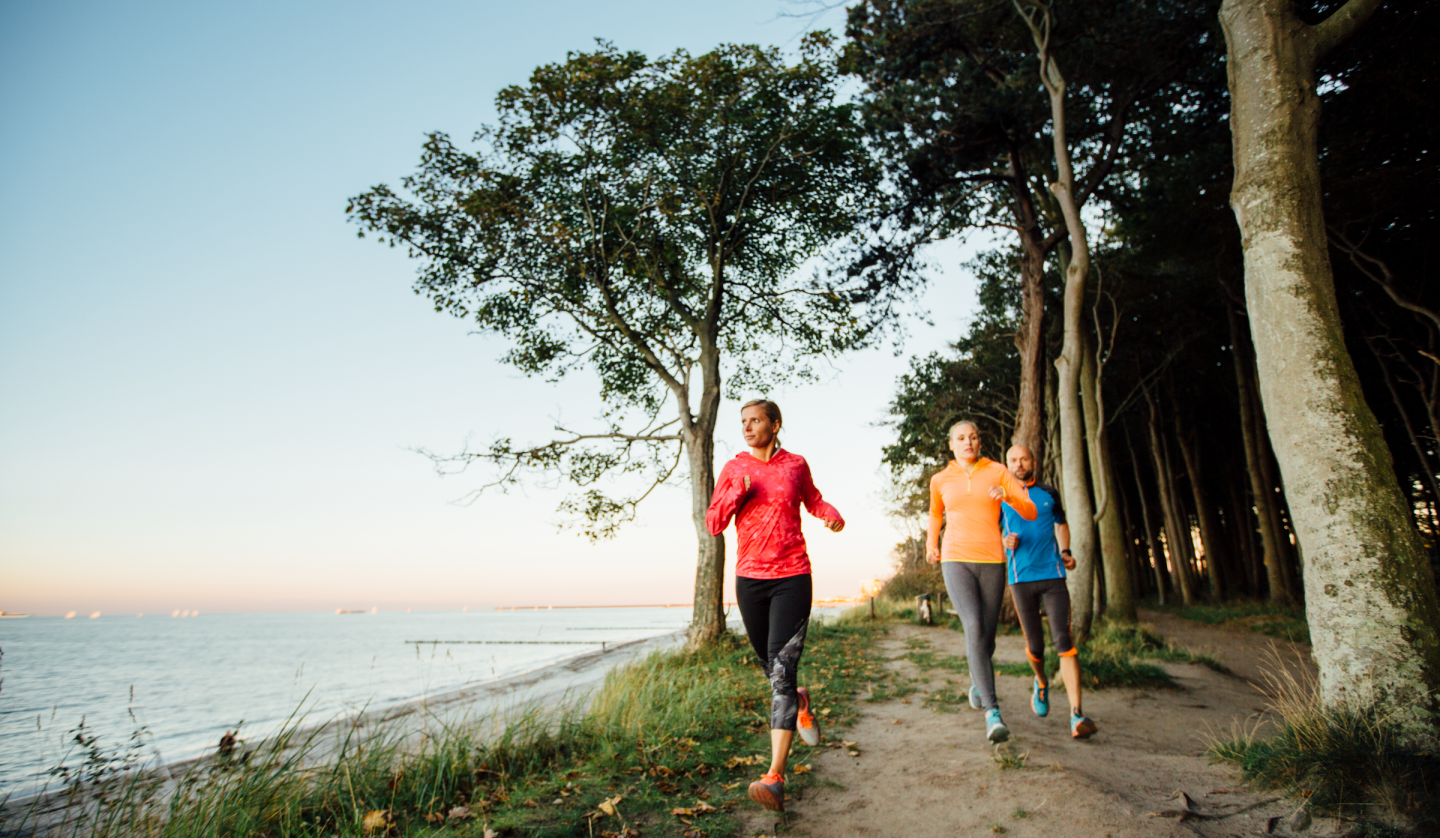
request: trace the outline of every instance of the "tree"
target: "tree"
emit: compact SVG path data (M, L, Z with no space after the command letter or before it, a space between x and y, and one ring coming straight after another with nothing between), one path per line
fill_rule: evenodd
M1411 740L1433 747L1440 742L1440 610L1428 561L1411 521L1379 425L1363 397L1353 362L1346 349L1326 241L1318 161L1317 67L1327 54L1359 28L1380 4L1380 0L1350 0L1316 23L1302 21L1288 0L1225 0L1220 16L1227 41L1235 173L1231 202L1243 239L1246 302L1251 321L1261 395L1267 417L1285 417L1268 425L1305 561L1304 591L1322 692L1326 703L1370 707L1396 722Z
M443 132L429 135L418 172L402 179L403 195L382 184L350 200L352 220L421 261L416 289L443 310L513 342L505 360L525 373L556 379L583 368L598 376L603 413L595 430L564 430L553 440L523 444L502 438L487 449L437 459L461 467L477 460L499 465L501 488L536 470L559 472L585 491L563 507L582 516L590 537L607 537L686 456L698 550L691 643L706 643L722 633L723 538L708 535L704 518L714 486L714 438L724 370L730 393L763 389L808 371L807 359L859 345L876 335L887 309L857 307L865 292L796 279L798 265L850 230L879 176L867 155L851 105L837 103L829 37L807 37L797 62L786 65L777 49L728 45L694 58L682 51L653 61L602 42L597 50L537 69L526 85L508 87L497 95L498 124L476 134L479 152L462 152ZM600 489L603 480L618 475L642 481L639 489L619 498Z

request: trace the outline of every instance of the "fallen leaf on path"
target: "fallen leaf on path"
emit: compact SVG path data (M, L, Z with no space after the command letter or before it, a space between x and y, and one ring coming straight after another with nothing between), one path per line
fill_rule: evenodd
M822 709L818 712L822 716L827 716L831 714L831 708L826 708Z
M362 831L367 833L378 832L388 832L393 824L394 819L389 810L375 810L366 814L362 821Z
M524 806L530 808L539 808L539 803L532 799L528 799L523 804Z
M680 788L676 785L664 780L660 780L655 783L656 788L664 794L671 795L676 793Z
M623 800L623 796L616 796L602 801L598 806L599 810L603 812L607 815L616 816L616 805Z
M762 764L768 757L758 755L754 755L747 757L731 757L724 763L724 767L728 769L733 769L740 766L753 766Z
M437 812L432 812L424 815L423 820L428 823L437 824L443 824L445 818L444 814Z
M733 790L738 787L745 781L740 780L733 783L727 784L722 784L722 788L729 790Z
M552 805L562 805L565 800L558 798L552 801Z
M496 830L486 827L483 832L483 838L499 838L499 834Z
M812 770L812 766L809 764L804 764L802 765L798 765L793 768L793 773L797 775L808 773Z
M848 750L847 752L848 756L853 757L859 757L860 753L855 750Z
M467 806L462 805L453 808L449 811L447 817L451 820L462 820L475 817L475 814L471 808Z

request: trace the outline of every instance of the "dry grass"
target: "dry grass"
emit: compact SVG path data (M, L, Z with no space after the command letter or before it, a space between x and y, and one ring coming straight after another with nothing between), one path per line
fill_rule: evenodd
M1235 730L1230 738L1213 740L1209 750L1213 759L1236 765L1246 780L1262 787L1275 788L1304 799L1318 812L1385 823L1396 822L1427 834L1440 826L1440 755L1407 746L1391 718L1367 708L1323 704L1317 684L1302 668L1291 666L1272 651L1272 665L1266 675L1269 711L1279 720L1272 725L1256 720L1249 728Z

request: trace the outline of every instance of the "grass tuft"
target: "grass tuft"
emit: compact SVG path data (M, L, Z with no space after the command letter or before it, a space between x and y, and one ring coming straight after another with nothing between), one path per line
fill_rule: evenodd
M1259 737L1257 728L1237 732L1233 739L1212 741L1209 751L1212 759L1237 766L1247 781L1306 799L1317 812L1345 817L1380 817L1396 813L1422 831L1440 828L1440 755L1405 745L1397 726L1387 718L1363 708L1323 705L1314 682L1282 665L1267 677L1273 698L1269 707L1281 720L1268 737ZM1392 828L1384 823L1370 823L1366 834L1383 834Z

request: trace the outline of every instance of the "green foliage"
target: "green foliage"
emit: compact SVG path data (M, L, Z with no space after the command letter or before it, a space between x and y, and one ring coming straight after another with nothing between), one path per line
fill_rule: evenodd
M914 598L923 594L934 594L945 590L944 580L938 565L926 565L924 569L915 572L897 573L884 582L879 597L913 607ZM941 603L936 601L931 604L938 622L942 616L940 612Z
M346 210L353 222L421 262L415 290L446 311L511 341L505 360L526 374L556 380L582 367L598 375L603 427L593 434L562 429L563 438L536 445L500 439L488 449L436 460L442 467L480 460L500 464L502 487L531 471L558 471L585 491L564 508L584 520L591 537L611 535L617 522L632 516L636 498L610 499L597 485L603 476L646 476L652 486L672 473L682 436L707 449L721 391L721 358L727 364L730 393L767 389L792 376L809 375L808 359L870 341L887 312L865 309L866 290L797 280L797 266L854 228L878 177L851 105L836 101L836 78L827 35L807 37L797 62L786 64L779 50L726 45L698 57L681 51L654 60L607 44L535 70L528 83L504 89L497 97L498 123L476 134L479 151L463 151L444 132L428 135L418 172L402 179L400 191L381 185L351 199Z

